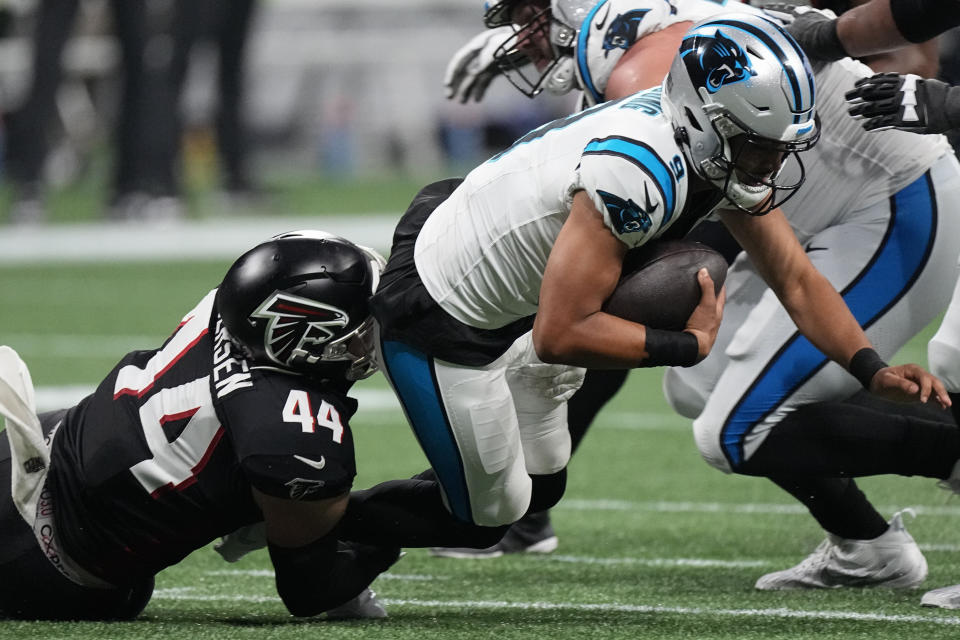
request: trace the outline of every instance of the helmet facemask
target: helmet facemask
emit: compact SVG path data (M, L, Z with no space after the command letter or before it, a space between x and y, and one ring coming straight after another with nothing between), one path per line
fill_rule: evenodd
M721 14L696 24L689 30L664 82L662 104L693 172L719 189L731 205L747 213L760 216L783 204L804 183L805 171L798 153L815 146L821 130L814 106L814 83L810 64L797 44L781 27L766 19L746 14Z
M741 125L730 114L721 113L711 118L711 124L719 142L716 153L700 162L699 167L702 176L719 188L728 202L740 210L751 215L763 215L780 206L795 194L805 180L805 167L799 154L815 145L819 137L819 125L814 136L799 142L784 142L763 137L751 132ZM776 161L758 164L749 158L758 156L779 157Z
M514 28L515 34L505 41L494 54L494 60L501 72L522 94L532 98L545 89L552 94L561 95L570 91L576 83L573 49L577 30L554 17L549 3L527 0L503 0L488 10L484 17L485 24L489 29L508 25ZM530 51L538 52L540 69L530 55ZM549 46L549 55L544 50L544 45ZM523 20L522 24L513 20Z

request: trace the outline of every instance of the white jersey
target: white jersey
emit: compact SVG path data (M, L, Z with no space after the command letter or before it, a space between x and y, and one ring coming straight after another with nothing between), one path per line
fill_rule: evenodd
M806 171L805 185L781 207L801 241L845 218L849 214L887 199L927 171L939 157L952 151L944 136L923 136L897 131L867 132L847 112L844 96L857 79L874 73L866 65L846 58L838 63L815 65L816 105L821 122L821 139L813 149L801 155ZM716 14L739 10L762 15L762 10L731 0L719 3L712 0L602 0L587 15L578 34L575 53L578 75L588 103L602 103L610 74L627 50L640 39L678 22L695 22ZM790 176L784 176L783 183L792 183Z
M584 189L603 216L605 225L630 249L661 235L680 218L687 200L688 174L685 158L674 141L672 126L660 110L660 88L655 88L545 124L516 141L511 147L470 172L451 196L432 213L420 231L415 248L415 263L421 280L432 298L448 313L465 324L482 329L495 329L537 312L541 283L548 257L559 232L570 212L574 193Z

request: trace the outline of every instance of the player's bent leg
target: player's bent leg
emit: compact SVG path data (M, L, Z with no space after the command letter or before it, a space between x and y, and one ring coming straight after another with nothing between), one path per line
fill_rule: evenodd
M450 512L465 522L494 527L514 522L526 512L530 504L531 481L526 471L512 396L505 377L505 367L514 357L513 348L486 367L471 367L440 361L399 342L385 340L381 346L383 370L395 390L418 440L439 480Z
M370 488L351 492L347 509L337 528L337 535L340 539L381 546L394 545L413 548L430 547L460 547L485 548L497 543L507 530L507 526L484 527L458 520L445 506L439 484L436 480L415 478L387 481Z

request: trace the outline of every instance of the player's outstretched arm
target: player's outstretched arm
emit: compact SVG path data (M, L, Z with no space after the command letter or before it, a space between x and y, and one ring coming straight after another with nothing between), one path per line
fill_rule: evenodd
M481 101L491 81L501 72L494 59L494 55L508 39L515 35L512 26L506 25L492 29L486 29L475 36L453 54L445 70L444 83L447 99L466 103L472 100L477 102Z
M891 400L916 400L926 402L932 393L943 408L950 402L942 383L917 365L887 366L876 352L844 301L831 284L812 264L800 245L781 211L776 209L763 217L746 216L737 212L723 212L720 217L747 252L758 271L778 297L803 335L827 356L843 366L869 390Z

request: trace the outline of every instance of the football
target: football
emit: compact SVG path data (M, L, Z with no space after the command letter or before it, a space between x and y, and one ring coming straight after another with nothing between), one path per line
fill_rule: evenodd
M601 309L613 315L658 329L679 331L683 330L689 317L700 301L701 293L696 275L701 268L706 267L713 280L718 294L725 280L728 266L721 254L701 243L683 240L668 240L655 242L627 252L624 262L621 277L616 288Z

